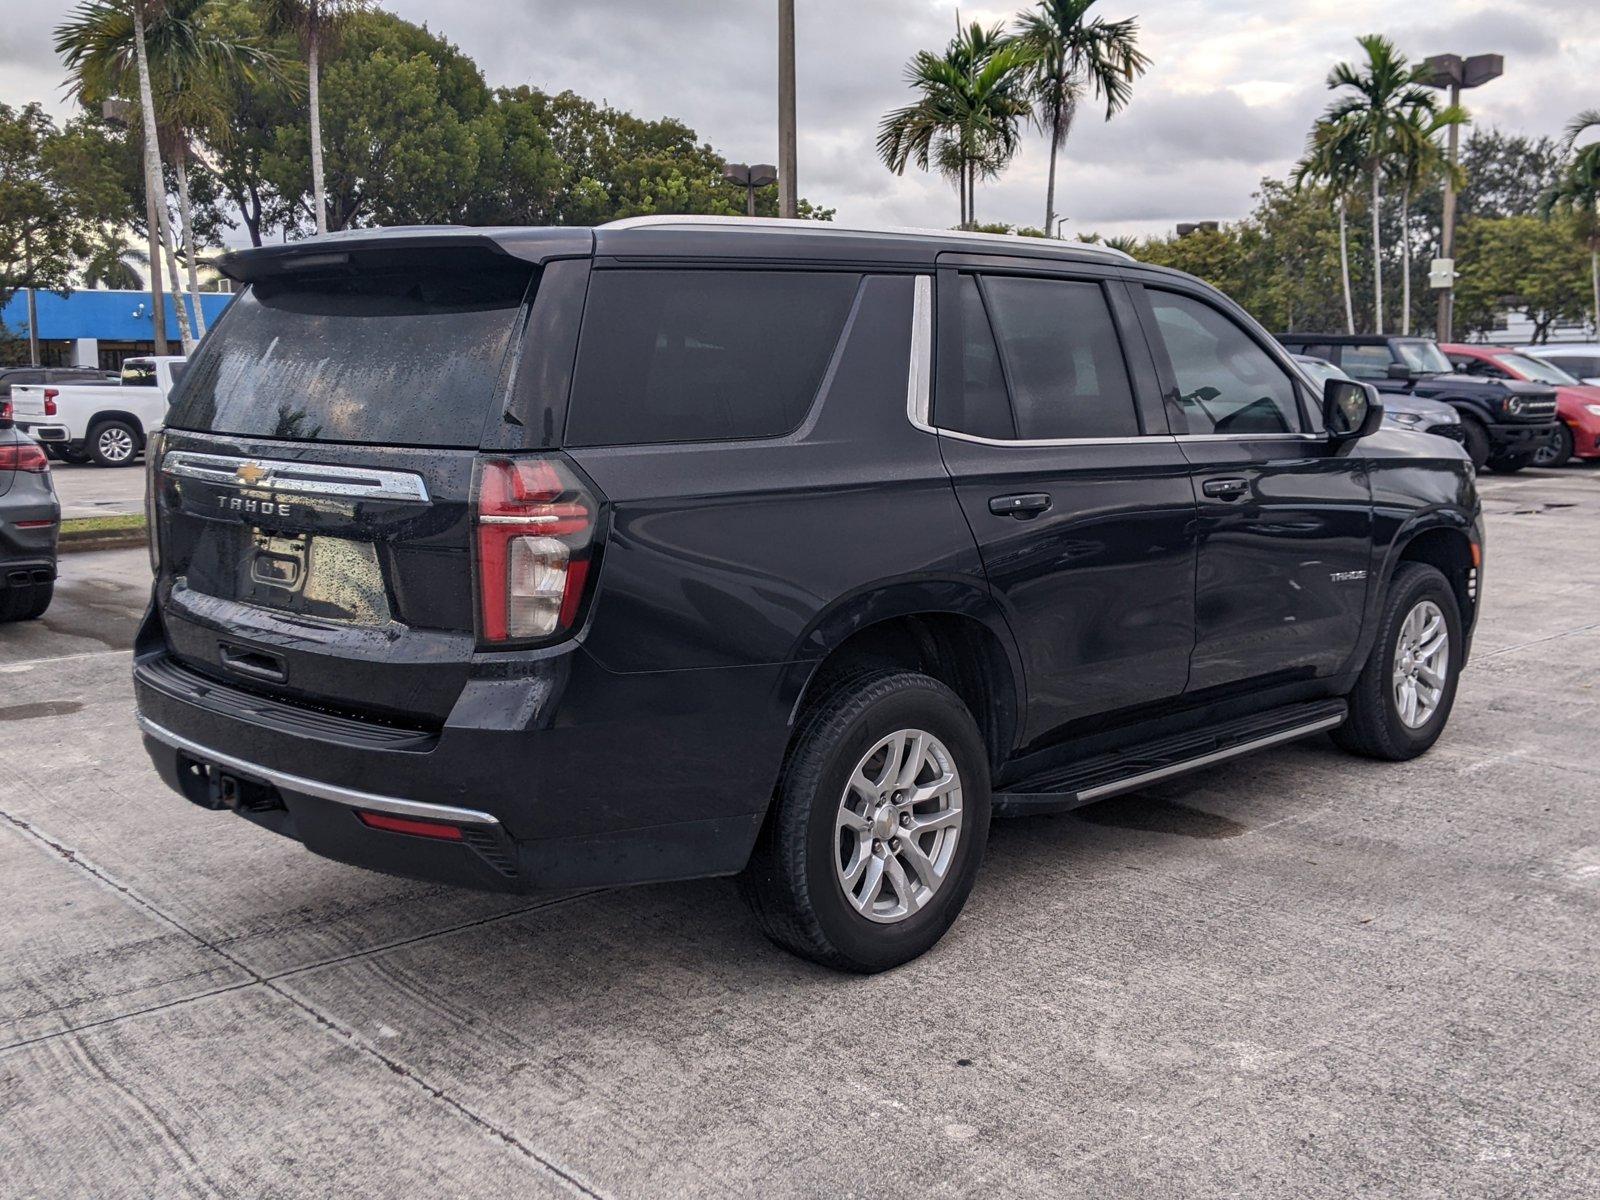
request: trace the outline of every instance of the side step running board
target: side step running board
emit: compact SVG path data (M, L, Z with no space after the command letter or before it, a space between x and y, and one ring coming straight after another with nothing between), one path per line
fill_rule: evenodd
M1122 750L1097 755L993 793L994 816L1017 816L1060 812L1137 789L1171 777L1333 728L1344 722L1348 709L1343 699L1302 703L1190 732L1160 738Z

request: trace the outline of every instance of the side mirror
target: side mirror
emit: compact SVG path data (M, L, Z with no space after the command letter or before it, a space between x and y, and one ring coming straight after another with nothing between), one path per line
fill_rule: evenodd
M1414 373L1410 366L1401 362L1391 362L1386 369L1386 377L1391 380L1408 381L1414 379Z
M1348 379L1330 378L1324 383L1323 412L1325 426L1334 441L1349 441L1368 436L1379 429L1384 411L1377 390L1370 384Z

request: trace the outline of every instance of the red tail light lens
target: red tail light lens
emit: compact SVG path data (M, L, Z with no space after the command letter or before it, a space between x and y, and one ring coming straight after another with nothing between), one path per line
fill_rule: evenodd
M0 399L0 423L11 423L14 419L14 411L13 402L9 399Z
M58 411L56 401L59 391L53 388L46 388L43 393L43 410L45 416L56 416Z
M553 639L571 631L579 615L594 549L597 507L591 494L570 468L557 458L480 458L475 481L477 576L481 638L486 642L515 642Z
M411 819L363 810L357 812L358 819L369 828L443 840L462 841L462 833L459 827L438 822Z
M48 473L50 469L49 461L43 450L35 443L29 441L20 443L10 443L0 446L0 470L14 470L40 474Z

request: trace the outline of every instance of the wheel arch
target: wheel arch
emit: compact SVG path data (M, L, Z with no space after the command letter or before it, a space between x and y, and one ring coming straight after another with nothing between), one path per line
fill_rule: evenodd
M100 425L110 421L121 421L131 426L142 444L147 440L147 433L140 418L133 413L123 410L103 410L95 413L85 425L84 441L88 441L94 430Z
M981 732L996 770L1012 752L1021 727L1025 701L1025 675L1015 642L999 608L981 587L963 579L899 584L860 592L829 607L808 630L786 690L795 696L788 718L793 731L803 710L833 682L858 665L890 664L925 673L949 686L966 704Z

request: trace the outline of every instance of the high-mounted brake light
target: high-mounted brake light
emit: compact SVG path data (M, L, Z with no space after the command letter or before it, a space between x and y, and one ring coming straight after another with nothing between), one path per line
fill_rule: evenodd
M45 416L55 416L58 412L56 400L59 394L58 389L46 388L43 393L43 411Z
M0 446L0 470L13 470L45 475L50 469L49 460L41 448L31 441L19 443L10 443Z
M489 643L546 640L571 631L579 614L593 552L597 508L594 499L572 470L554 457L480 458L475 479L477 574L481 639Z

